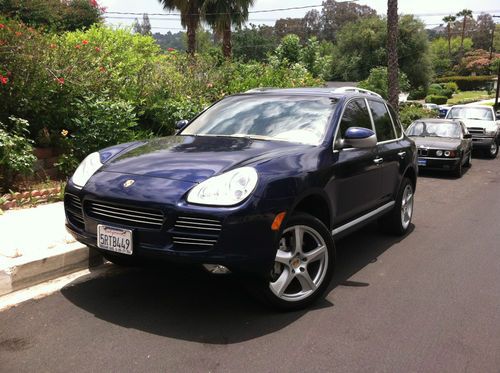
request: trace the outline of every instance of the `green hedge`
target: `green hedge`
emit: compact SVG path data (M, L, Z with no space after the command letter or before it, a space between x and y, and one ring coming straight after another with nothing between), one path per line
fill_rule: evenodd
M456 83L459 89L463 91L482 90L487 90L493 88L493 76L453 76L437 78L435 81L438 83L448 83L452 82Z
M425 98L425 102L428 103L433 103L439 105L443 105L447 103L449 97L437 95L429 95Z

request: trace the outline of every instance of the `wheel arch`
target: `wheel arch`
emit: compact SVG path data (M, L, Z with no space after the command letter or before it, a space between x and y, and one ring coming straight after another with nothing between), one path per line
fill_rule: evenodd
M321 190L314 190L302 196L296 201L291 210L291 215L298 212L301 212L309 214L317 218L324 223L327 228L331 230L332 220L332 210L330 201L325 192Z
M405 171L401 180L401 183L404 178L408 178L411 180L413 187L414 191L416 190L417 178L417 172L414 167L410 166L405 170Z

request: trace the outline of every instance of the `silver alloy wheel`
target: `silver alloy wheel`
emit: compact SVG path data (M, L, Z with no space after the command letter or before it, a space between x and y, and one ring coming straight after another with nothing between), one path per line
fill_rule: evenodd
M303 300L313 294L322 283L327 272L328 266L328 250L325 241L318 232L309 226L301 225L296 225L288 228L283 232L276 255L275 262L271 275L270 290L279 298L290 302Z
M498 145L497 145L495 141L491 144L490 149L490 153L492 156L496 154Z
M409 183L405 188L402 196L401 211L401 221L402 227L406 230L410 224L413 212L413 188Z

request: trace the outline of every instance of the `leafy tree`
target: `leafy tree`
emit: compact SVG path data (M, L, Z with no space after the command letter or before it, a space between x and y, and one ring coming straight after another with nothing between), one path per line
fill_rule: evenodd
M460 60L459 56L461 52L460 48L461 38L458 36L451 38L450 43L451 49L451 53L447 52L448 44L446 38L437 38L430 43L430 56L431 62L434 72L438 77L453 74L452 69ZM464 38L463 49L465 53L472 50L472 38Z
M35 27L44 27L54 31L73 31L78 29L87 28L96 23L102 22L102 14L104 10L95 0L70 0L66 1L54 0L33 0L29 1L17 0L2 0L0 3L0 13L9 18L16 18L28 25Z
M456 16L450 15L447 16L443 18L443 20L446 24L447 30L448 49L448 53L451 57L451 26L456 20Z
M322 30L322 21L320 12L316 9L312 9L306 13L303 19L303 27L307 38L315 37L318 38L320 37Z
M494 51L500 52L500 24L496 24L494 34L494 40L493 45Z
M196 48L196 31L199 27L201 22L201 8L203 0L159 0L160 4L163 5L164 9L171 11L176 10L180 11L181 15L181 26L187 29L188 47L188 54L194 55Z
M477 75L485 75L489 74L492 65L492 61L497 58L500 58L500 53L493 53L490 60L490 52L480 49L476 49L465 53L464 57L460 60L459 64L454 67L455 72L461 75L469 75L473 73Z
M139 19L135 19L133 27L134 32L143 35L148 35L148 36L152 35L151 30L151 26L148 14L144 12L143 17L142 25L138 20Z
M398 4L397 0L388 0L387 26L388 32L387 44L388 60L388 101L396 108L398 107L399 99L399 89L398 74L399 70L398 61L398 48L397 44L398 40Z
M203 7L203 15L208 24L213 28L214 32L222 35L222 48L224 57L229 58L232 56L232 43L231 39L232 35L232 26L239 27L248 20L248 10L253 4L255 0L205 0Z
M459 18L462 17L462 25L461 44L461 49L463 52L463 42L465 37L465 33L466 29L467 19L470 18L472 19L472 11L469 9L463 9L462 11L458 12L456 16Z
M298 36L303 41L307 39L307 35L304 26L304 18L283 18L277 20L274 27L276 36L280 39L284 37L289 34L294 34Z
M474 48L479 49L483 49L489 51L492 45L492 34L495 29L495 23L492 16L486 13L482 13L484 14L479 15L477 19L476 26L475 30L472 35L472 39L474 44Z
M333 73L335 78L347 81L359 81L367 78L373 67L387 65L387 52L386 48L387 38L387 25L384 19L377 17L370 17L348 24L338 33L333 55ZM399 24L399 34L398 45L399 65L402 71L406 73L413 89L428 85L432 71L427 35L424 23L410 15L400 17Z
M216 46L213 41L213 35L209 32L200 27L196 33L196 50L200 53L206 53ZM186 33L182 33L183 49L186 49L188 41Z
M346 25L364 18L371 17L376 15L376 11L370 7L365 5L360 5L354 2L348 2L346 1L340 2L333 0L327 0L323 2L323 6L321 14L322 22L323 38L327 40L334 41L337 39L337 33Z
M169 31L165 34L156 33L152 35L153 37L163 50L173 49L180 50L186 50L187 42L187 38L186 33L181 31L176 33L171 33L173 32Z
M386 67L376 67L370 70L370 74L366 80L359 82L358 87L370 90L375 92L379 94L387 100L389 96L388 79L388 71ZM399 87L402 92L406 92L410 89L410 85L407 77L405 73L401 72L399 75L398 80Z
M276 49L275 53L279 60L283 62L291 64L298 63L300 59L300 56L302 47L300 42L300 38L294 34L289 34L282 39L280 45Z
M274 27L263 25L257 26L251 23L250 27L247 27L240 29L233 33L233 53L235 58L245 61L262 61L266 59L267 55L275 50L279 43L278 39L274 32Z

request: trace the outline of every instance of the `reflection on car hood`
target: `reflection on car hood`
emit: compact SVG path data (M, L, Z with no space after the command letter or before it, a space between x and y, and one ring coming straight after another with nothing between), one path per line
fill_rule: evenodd
M450 150L454 150L458 148L461 143L460 139L447 138L429 137L410 137L416 144L418 148L421 147L437 149Z
M242 166L288 154L295 154L311 148L311 146L279 141L264 141L245 138L198 136L173 136L150 140L121 154L113 159L102 168L103 171L131 174L185 181L197 183L215 175L238 166Z

